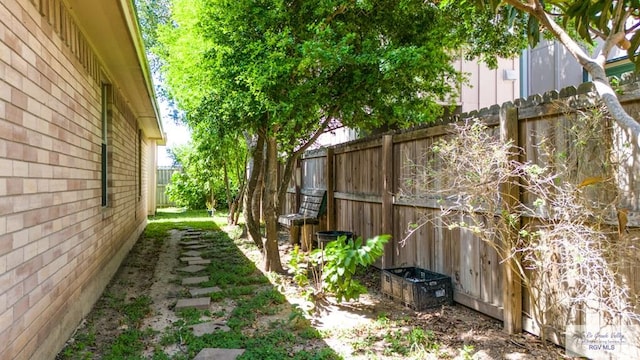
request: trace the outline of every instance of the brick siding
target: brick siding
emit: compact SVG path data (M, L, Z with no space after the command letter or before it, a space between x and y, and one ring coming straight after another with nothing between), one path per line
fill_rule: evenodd
M112 122L109 145L109 207L101 208L101 85L106 73L61 0L7 0L0 2L0 345L0 359L54 358L72 332L93 305L146 224L148 148L153 142L141 138L141 150L137 121L115 83L112 87Z

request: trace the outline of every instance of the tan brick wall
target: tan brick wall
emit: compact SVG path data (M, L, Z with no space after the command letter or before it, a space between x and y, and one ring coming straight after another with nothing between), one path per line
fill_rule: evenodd
M144 139L139 149L138 126L125 98L119 93L117 84L113 84L112 125L109 147L110 161L110 205L106 210L101 207L100 157L101 129L101 77L108 73L101 65L60 0L35 1L3 0L0 7L0 359L53 358L77 325L91 308L146 224L147 205L147 147L151 142Z

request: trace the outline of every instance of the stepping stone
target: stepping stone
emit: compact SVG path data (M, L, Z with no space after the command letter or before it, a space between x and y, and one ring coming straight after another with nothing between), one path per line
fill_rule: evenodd
M206 295L208 295L215 292L221 291L222 290L218 287L209 287L205 288L193 288L189 289L189 291L192 297L196 297Z
M204 265L212 263L210 259L201 259L199 260L192 260L188 262L190 266L193 265Z
M190 250L194 250L206 248L209 246L207 245L200 244L198 245L194 245L186 246L185 248Z
M205 233L202 232L194 231L188 231L184 233L183 232L182 237L190 237L201 236Z
M209 309L211 299L208 297L200 297L202 298L180 299L178 300L175 307L175 311L177 311L189 308L193 308L203 310Z
M199 265L195 265L191 264L191 265L182 268L176 269L179 271L191 273L195 273L203 270L207 268L204 266Z
M198 256L199 257L184 257L180 258L180 261L187 262L189 262L199 260L203 260L202 258Z
M200 351L193 360L234 360L238 357L244 353L245 349L231 349L209 348L205 348Z
M194 257L198 256L197 257L201 256L201 252L199 251L191 250L181 254L184 256Z
M194 335L198 337L208 334L211 334L217 331L222 331L227 332L231 330L230 328L223 323L213 322L208 322L204 323L198 324L191 326Z
M182 241L181 240L180 245L185 246L189 246L201 244L200 241Z
M182 279L182 284L183 286L188 285L193 285L209 281L209 277L205 276L201 277L191 277Z

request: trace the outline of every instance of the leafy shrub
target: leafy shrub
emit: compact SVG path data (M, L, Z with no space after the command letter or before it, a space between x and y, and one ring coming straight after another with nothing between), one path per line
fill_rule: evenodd
M207 189L196 179L183 172L176 172L171 176L171 181L167 186L166 190L169 200L181 207L186 207L192 209L204 209L207 199Z
M371 265L383 254L384 246L390 239L390 235L380 235L364 242L362 238L346 240L346 236L340 236L336 241L332 241L325 245L324 249L313 250L309 255L299 252L297 246L293 252L289 265L292 270L296 283L305 289L305 292L309 295L308 300L312 300L324 292L333 294L338 302L358 299L361 294L366 293L367 289L353 277L359 267L366 267ZM312 281L309 280L309 272L312 276Z
M361 294L366 293L367 289L355 279L352 279L358 267L366 267L371 265L383 254L384 246L390 239L390 235L381 235L368 240L364 243L362 237L356 240L350 239L347 242L345 236L338 237L338 240L330 242L325 246L324 251L318 248L310 255L317 260L324 259L323 274L322 279L325 290L335 295L338 302L346 300L358 299Z

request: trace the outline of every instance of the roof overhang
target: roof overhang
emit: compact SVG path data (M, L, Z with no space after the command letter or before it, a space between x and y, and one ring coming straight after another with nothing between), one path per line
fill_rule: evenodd
M167 137L164 133L151 75L134 7L132 0L112 0L104 1L68 0L70 11L100 60L110 81L119 88L129 103L145 136L161 145L165 143Z

